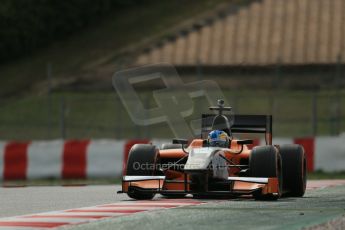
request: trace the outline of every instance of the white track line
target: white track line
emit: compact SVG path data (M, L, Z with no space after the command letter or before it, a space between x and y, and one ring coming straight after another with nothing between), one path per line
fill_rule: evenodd
M209 202L213 202L218 200L203 201L190 199L156 199L158 200L146 201L124 201L115 203L95 205L95 206L64 210L40 213L27 215L10 217L4 218L0 218L0 230L5 230L21 229L25 230L38 229L51 229L63 226L87 223L100 220L101 219L111 218L143 212L168 209L180 207L197 205ZM308 181L307 188L308 190L319 189L341 185L345 185L345 180L320 180L316 181Z

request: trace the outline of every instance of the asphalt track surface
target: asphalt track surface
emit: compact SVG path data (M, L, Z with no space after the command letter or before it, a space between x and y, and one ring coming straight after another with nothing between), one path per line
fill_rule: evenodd
M249 198L241 198L221 200L194 200L190 198L182 199L165 199L159 196L152 201L133 201L124 194L116 194L120 186L44 187L0 188L0 229L122 229L236 229L299 229L324 223L333 219L339 218L345 215L345 180L337 180L333 181L308 181L308 190L303 198L283 198L278 201L255 201Z

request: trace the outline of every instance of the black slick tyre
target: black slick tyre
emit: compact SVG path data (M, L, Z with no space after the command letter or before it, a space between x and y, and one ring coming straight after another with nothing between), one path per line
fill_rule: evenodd
M281 195L283 182L282 165L281 159L280 155L277 150L274 146L266 145L268 146L262 146L254 147L250 155L249 160L250 169L249 170L251 177L264 177L262 178L276 177L278 178L279 186L279 190L278 194L271 194L263 195L260 190L252 194L256 200L274 200L278 199Z
M295 144L289 145L284 145L280 147L280 153L282 158L283 172L283 186L284 196L301 197L304 195L306 188L307 175L306 174L306 160L304 150L302 146Z
M147 144L135 144L131 149L129 153L128 161L127 162L126 175L141 176L151 176L155 175L156 164L158 156L158 152L157 148L153 145ZM141 200L146 199L152 199L155 194L150 192L141 191L134 188L130 188L127 194L130 198Z

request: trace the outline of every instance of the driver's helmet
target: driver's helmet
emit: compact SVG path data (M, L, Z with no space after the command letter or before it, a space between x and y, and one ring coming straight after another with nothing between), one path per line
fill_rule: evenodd
M210 132L208 136L208 140L209 146L215 147L219 147L228 148L229 146L229 138L226 132L219 130L214 130Z

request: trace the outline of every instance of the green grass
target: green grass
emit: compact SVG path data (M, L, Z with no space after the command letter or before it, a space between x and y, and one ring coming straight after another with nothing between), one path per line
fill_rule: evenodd
M50 98L47 94L46 73L47 63L52 63L53 87L63 82L79 84L82 80L91 85L99 80L108 82L111 89L111 77L114 71L121 67L120 58L130 56L150 41L154 41L165 36L189 19L194 19L223 3L229 2L225 0L180 0L176 1L160 1L153 5L140 6L134 10L126 10L120 13L111 15L95 26L89 28L63 41L59 41L29 57L0 66L0 95L13 95L17 96L10 99L0 99L0 139L30 140L64 138L115 138L119 139L136 138L172 138L173 134L167 124L163 123L147 126L138 126L131 121L126 110L115 93L110 91L102 92L76 92L72 89L68 92L54 92ZM251 89L231 90L224 88L224 94L237 113L246 114L273 114L274 118L273 131L275 136L291 137L308 136L314 135L312 123L313 92L305 91L279 91L255 90ZM341 109L339 120L335 111L336 103L334 90L322 90L317 93L317 135L328 135L345 131L345 110ZM194 99L194 112L192 116L187 118L187 122L200 118L201 112L208 112L206 99ZM214 79L220 86L225 86L235 82L216 75ZM156 104L152 100L152 91L141 92L142 98L151 98L146 103L152 107ZM340 108L345 108L345 92L342 90ZM250 0L232 0L235 2L248 3ZM194 76L186 79L190 80L200 80ZM272 111L272 97L276 106ZM246 81L241 80L245 86Z
M6 101L0 108L0 139L32 140L62 138L64 131L66 139L76 138L114 138L118 139L137 138L174 138L173 134L167 124L163 123L147 126L139 126L133 123L124 107L115 92L93 93L53 93L50 100L47 96L31 96L18 100ZM275 137L304 137L313 135L312 122L313 118L312 111L312 92L304 91L289 91L285 92L276 92L274 98L276 106L273 113L273 132ZM273 93L260 90L254 91L230 91L224 90L225 95L231 105L235 108L235 112L241 114L271 114L270 101ZM345 111L341 110L339 122L334 118L334 110L335 102L333 92L324 90L317 93L317 135L331 135L338 131L345 132ZM200 114L208 112L207 102L205 98L194 99L194 113L186 119L187 122L200 118ZM345 108L345 92L341 92L341 107ZM152 98L142 103L148 103L153 108L155 103ZM153 92L143 91L143 98L147 97Z

